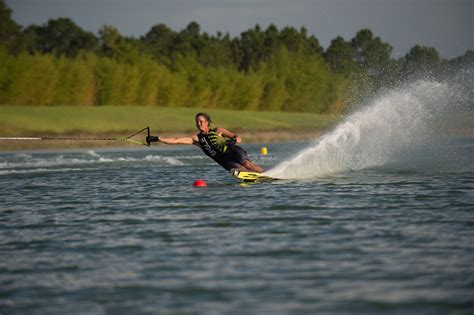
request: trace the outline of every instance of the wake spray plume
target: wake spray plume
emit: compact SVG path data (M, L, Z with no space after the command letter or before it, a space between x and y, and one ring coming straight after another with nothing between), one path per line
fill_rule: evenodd
M365 109L355 113L318 141L292 158L283 162L266 172L269 176L288 179L300 179L315 178L343 172L384 166L403 161L413 152L430 146L438 136L440 132L436 130L436 124L447 111L446 107L453 94L447 83L419 81L395 90L373 100Z

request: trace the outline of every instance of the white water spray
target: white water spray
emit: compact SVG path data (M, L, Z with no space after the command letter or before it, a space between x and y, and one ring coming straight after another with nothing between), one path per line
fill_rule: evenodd
M347 171L351 171L383 166L401 160L408 154L417 148L422 148L436 137L434 123L445 110L446 105L451 95L448 85L443 83L419 81L408 86L388 93L376 99L362 111L357 112L335 128L334 131L324 136L311 146L287 161L283 162L266 172L268 175L279 178L294 179L314 178Z

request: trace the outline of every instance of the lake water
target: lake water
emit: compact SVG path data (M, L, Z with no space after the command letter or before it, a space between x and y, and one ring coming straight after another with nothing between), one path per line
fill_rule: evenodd
M259 184L241 185L195 147L154 147L150 148L10 153L0 153L0 311L2 315L23 314L469 314L474 312L474 144L472 133L473 111L462 112L465 98L457 98L452 87L434 82L420 82L384 95L349 117L322 138L307 143L267 144L269 155L259 155L261 145L244 145L254 160L267 169L268 173L283 180ZM208 187L192 187L196 179L206 180Z
M471 169L447 171L429 170L419 171L400 166L382 167L345 172L310 180L288 180L242 186L194 147L168 147L155 149L43 152L0 154L1 207L0 212L0 314L362 314L471 314L474 310L474 191L474 174ZM267 145L270 155L259 156L259 145L244 146L257 162L269 168L309 145L308 143ZM462 146L469 155L474 152L471 139L463 139L455 145ZM208 187L192 187L196 179L206 180Z

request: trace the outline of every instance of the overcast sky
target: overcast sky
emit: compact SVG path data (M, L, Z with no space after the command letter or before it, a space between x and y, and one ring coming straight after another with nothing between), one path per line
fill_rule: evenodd
M13 19L23 26L34 24L40 25L59 17L69 17L84 29L96 33L104 25L114 25L123 35L139 37L147 33L153 25L163 23L176 31L183 30L190 21L197 21L201 26L201 30L215 36L218 30L234 37L258 24L264 29L271 24L275 24L280 29L285 26L306 27L309 33L317 37L325 49L337 35L349 41L361 28L369 28L376 35L393 46L393 57L397 58L406 54L410 48L417 44L436 48L442 57L454 57L462 55L469 49L474 51L474 0L6 0L7 5L13 10Z

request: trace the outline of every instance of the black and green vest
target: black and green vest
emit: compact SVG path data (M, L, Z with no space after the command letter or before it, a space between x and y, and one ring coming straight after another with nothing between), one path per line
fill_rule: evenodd
M224 137L218 135L215 129L210 129L207 134L201 132L197 135L198 137L200 146L203 152L210 157L220 164L224 161L228 159L228 153L230 152L231 148L226 141Z

